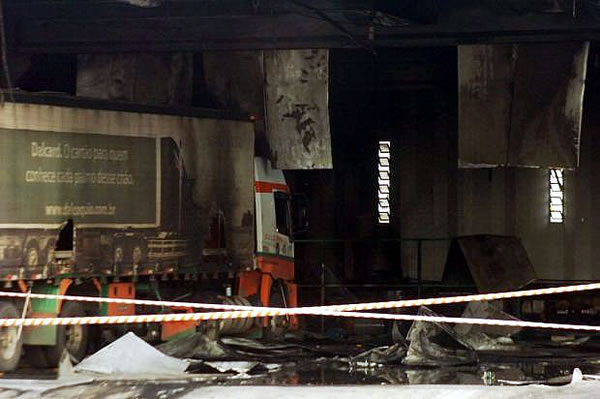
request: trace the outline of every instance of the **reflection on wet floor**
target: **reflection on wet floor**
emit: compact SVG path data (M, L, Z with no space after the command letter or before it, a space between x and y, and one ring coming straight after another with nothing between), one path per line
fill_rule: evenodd
M560 385L570 382L574 368L579 367L584 374L600 374L600 355L598 360L585 362L569 361L531 362L518 361L497 363L484 362L474 366L411 368L401 365L380 365L372 367L353 367L346 362L329 359L322 359L315 361L304 361L285 364L279 369L271 372L252 371L246 376L232 376L218 379L212 382L225 385L325 385L362 384L459 384L482 385L502 385L539 384Z
M488 360L484 354L479 364L471 366L431 367L407 367L401 364L391 364L354 365L340 357L297 360L277 363L257 362L241 372L230 370L219 373L198 369L185 378L185 384L189 384L191 379L195 385L325 385L410 384L446 384L501 385L540 384L559 385L569 383L574 368L580 368L583 374L600 375L600 353L594 358L579 359L568 357L561 357L559 353L555 353L556 357L543 360L538 358L518 359L490 354ZM2 378L20 378L51 379L56 377L56 370L21 369ZM178 385L177 381L172 381L171 385ZM129 384L123 380L119 384Z
M448 327L415 323L406 337L392 334L385 337L347 337L343 339L332 339L326 336L305 333L289 334L285 340L275 342L237 337L223 337L215 340L200 333L155 347L150 345L131 332L88 357L74 368L69 364L67 377L92 378L99 382L106 380L108 385L152 386L159 380L176 389L178 384L199 386L218 385L228 386L251 385L377 385L394 384L523 385L532 384L563 385L569 383L574 370L578 367L584 375L600 375L600 340L590 335L569 335L521 339L517 336L507 344L499 343L492 346L495 350L476 350ZM3 377L6 381L20 379L50 380L57 378L56 370L21 369ZM167 373L168 364L175 365Z

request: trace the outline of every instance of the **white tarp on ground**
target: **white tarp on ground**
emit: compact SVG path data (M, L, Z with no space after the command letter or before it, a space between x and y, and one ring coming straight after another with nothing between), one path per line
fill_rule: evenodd
M75 367L75 372L79 373L84 372L119 375L126 374L155 374L166 375L183 374L190 364L188 361L171 357L162 353L131 332L130 332L85 359Z

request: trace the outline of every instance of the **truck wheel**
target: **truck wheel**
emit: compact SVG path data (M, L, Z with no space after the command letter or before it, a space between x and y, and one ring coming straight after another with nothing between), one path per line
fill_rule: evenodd
M0 329L0 371L12 371L16 369L20 360L22 349L22 337L18 337L19 333L19 327L8 327ZM3 300L0 304L0 318L19 318L20 316L14 304Z
M34 267L39 265L40 263L40 251L38 246L35 242L33 243L29 243L24 255L24 264L29 267Z
M57 326L57 343L53 346L44 346L45 356L48 367L57 367L59 363L62 353L66 349L71 356L71 359L77 362L81 361L86 355L89 341L89 325L70 325L66 326ZM86 315L81 304L77 302L66 302L63 307L59 317L82 317Z
M245 319L235 319L227 320L227 319L219 321L219 329L222 335L235 335L242 334L251 330L256 320L251 318L247 318ZM251 306L251 304L246 298L239 296L231 296L229 297L225 297L222 303L226 305L243 306Z
M52 239L50 240L49 240L43 252L43 254L42 258L43 262L41 262L45 265L49 264L53 259L55 254L56 240Z
M145 249L142 243L135 243L132 249L131 255L132 257L132 263L137 265L143 262L145 258Z
M119 244L115 244L113 251L113 261L115 264L119 264L123 262L124 256L124 249L122 245L123 244L117 243Z

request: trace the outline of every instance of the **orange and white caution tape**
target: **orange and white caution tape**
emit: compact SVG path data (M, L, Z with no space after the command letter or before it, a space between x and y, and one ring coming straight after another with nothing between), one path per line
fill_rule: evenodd
M455 296L436 298L430 298L392 301L353 304L315 307L311 309L323 309L335 311L356 311L390 309L460 303L476 301L488 301L538 296L567 293L580 292L600 289L600 283L585 284L557 287L493 293Z
M75 317L11 319L0 319L0 327L11 327L22 326L26 327L45 326L83 325L149 323L164 322L199 321L265 317L280 315L284 312L275 312L267 310L257 310L255 311L217 312L199 313L157 314L152 315L110 316ZM392 320L434 322L457 324L463 324L518 327L569 330L595 332L600 332L600 326L551 323L523 321L490 319L465 318L438 316L428 316L397 314L386 314L351 312L321 311L320 315L325 316Z
M200 309L233 311L238 310L246 310L253 309L256 307L250 306L221 304L174 301L153 300L122 298L111 298L88 296L62 295L58 294L48 294L32 293L30 294L18 292L10 292L0 291L0 297L25 298L29 297L33 299L51 299L68 300L82 302L112 303L119 304L142 305L148 306L171 307L176 307Z
M29 326L49 326L91 324L122 324L240 319L300 315L343 317L411 321L421 321L535 328L561 329L600 332L600 326L563 324L521 321L447 317L443 316L420 316L401 314L361 313L357 311L365 310L403 308L419 306L526 297L586 291L600 288L600 283L588 284L541 289L435 298L324 306L292 308L273 308L185 302L79 296L8 292L0 292L0 297L28 297L38 299L58 299L79 301L194 308L220 310L225 309L229 311L217 312L108 316L7 319L0 319L0 327Z
M258 309L283 311L284 315L305 314L305 310L326 311L357 311L391 309L424 306L461 303L475 301L486 301L547 295L580 292L600 289L600 283L585 284L537 289L492 293L455 296L436 298L416 299L363 303L293 308L284 309L263 307L253 307L233 305L174 301L165 301L119 298L107 298L87 296L80 296L11 292L0 291L0 297L26 298L29 294L31 299L57 299L87 302L110 303L172 307L181 307L199 309L233 311L240 311Z

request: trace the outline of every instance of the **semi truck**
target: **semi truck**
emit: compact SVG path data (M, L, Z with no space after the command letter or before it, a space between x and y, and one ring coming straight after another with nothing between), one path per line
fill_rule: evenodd
M0 107L0 278L3 291L68 295L205 302L265 306L297 306L297 288L294 282L294 229L303 223L298 211L292 213L292 195L281 170L273 169L269 160L254 156L254 123L246 117L218 111L162 108L92 100L74 97L10 93ZM73 360L81 360L89 351L131 329L149 341L165 341L195 332L198 324L193 322L102 326L48 326L0 329L0 371L15 370L23 351L29 364L42 367L55 367L66 349ZM146 314L187 310L114 303L93 303L55 299L13 299L5 296L0 302L0 318ZM276 318L262 321L242 320L221 323L221 329L237 334L252 329L275 334L297 325L297 319Z

